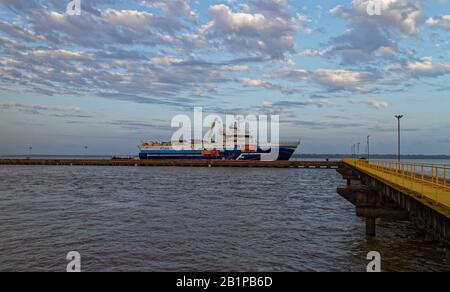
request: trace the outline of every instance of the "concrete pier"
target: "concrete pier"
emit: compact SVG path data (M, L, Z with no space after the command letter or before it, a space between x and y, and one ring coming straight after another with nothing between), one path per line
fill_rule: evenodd
M340 166L341 162L337 161L275 161L271 162L257 161L238 161L216 160L142 160L126 159L96 160L80 159L82 160L72 159L63 160L55 159L0 159L0 165L17 165L40 166L118 166L141 167L228 167L251 168L294 168L317 169L336 169Z
M420 233L426 235L427 240L431 240L440 241L450 245L450 213L441 212L441 207L434 204L430 204L421 194L411 195L408 189L398 187L370 174L344 162L337 170L347 182L347 186L337 189L338 194L354 205L356 209L356 215L366 219L366 234L371 237L376 235L376 219L410 220L418 229Z
M376 235L376 218L373 218L370 217L366 218L366 235L368 236L375 237Z

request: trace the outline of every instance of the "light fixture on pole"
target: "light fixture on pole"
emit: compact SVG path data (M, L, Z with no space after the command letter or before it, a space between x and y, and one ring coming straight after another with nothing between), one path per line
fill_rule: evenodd
M395 117L397 118L398 122L398 162L400 165L401 161L401 119L405 116L401 115L396 115Z

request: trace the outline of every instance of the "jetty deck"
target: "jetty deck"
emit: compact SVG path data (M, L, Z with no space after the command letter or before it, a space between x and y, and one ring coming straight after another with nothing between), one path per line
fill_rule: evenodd
M338 188L338 193L356 207L356 212L358 217L366 218L366 232L368 236L376 236L376 219L403 220L409 220L415 224L419 232L431 239L441 241L446 244L450 244L450 183L449 179L450 165L426 163L408 162L344 159L342 163L343 167L337 170L347 181L347 186Z
M0 165L14 165L37 166L120 166L143 167L228 167L251 168L294 168L317 169L337 169L341 163L340 161L275 161L271 162L259 161L242 161L210 160L129 160L125 159L111 160L92 160L86 159L82 160L74 159L0 159Z

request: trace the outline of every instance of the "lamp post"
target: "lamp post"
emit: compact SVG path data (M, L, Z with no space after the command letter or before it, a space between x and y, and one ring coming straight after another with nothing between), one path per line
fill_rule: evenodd
M400 165L401 161L401 119L405 116L401 115L396 115L395 117L397 118L398 122L398 162Z
M27 158L31 159L32 151L33 147L31 146L30 145L28 149L29 151L29 157Z
M359 141L357 144L357 159L361 158L360 157L360 147L361 143Z
M84 146L85 152L85 159L87 159L87 156L88 146Z
M367 159L370 160L370 140L371 136L369 136L371 135L367 136Z

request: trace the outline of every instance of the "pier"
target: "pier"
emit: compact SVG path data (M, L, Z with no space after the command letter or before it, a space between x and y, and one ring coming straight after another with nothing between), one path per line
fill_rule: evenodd
M338 171L347 181L347 186L336 190L340 195L354 205L356 209L356 215L366 219L366 232L368 236L376 236L376 219L409 220L414 223L420 233L430 240L442 241L450 245L450 181L448 177L450 166L448 165L417 163L402 163L390 161L376 161L344 159Z
M0 159L0 165L16 165L39 166L117 166L140 167L225 167L248 168L294 168L317 169L338 169L341 163L340 161L273 161L269 162L261 161L240 161L218 160L145 160L123 159L100 160L78 159L6 159Z

